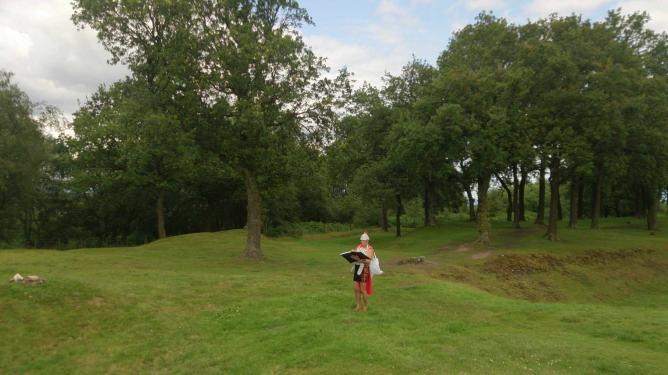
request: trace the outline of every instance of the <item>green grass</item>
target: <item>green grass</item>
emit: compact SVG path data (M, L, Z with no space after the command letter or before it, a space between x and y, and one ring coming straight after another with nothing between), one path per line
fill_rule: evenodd
M560 229L561 242L551 243L542 239L543 228L528 225L517 231L504 222L494 222L493 247L483 249L470 244L476 235L473 224L454 221L437 227L409 230L398 240L390 233L370 232L386 274L377 278L368 313L352 313L353 297L350 269L337 254L353 247L360 233L346 232L307 235L302 238L263 239L266 260L259 263L239 258L245 237L243 230L195 234L170 238L139 247L71 250L0 250L0 276L9 279L14 273L42 275L49 283L37 287L0 283L0 374L114 373L351 374L423 373L430 374L604 373L625 374L664 374L668 369L668 231L650 235L642 227L642 222L626 218L605 220L602 230ZM396 265L398 259L426 255L426 265ZM614 254L631 254L619 259Z

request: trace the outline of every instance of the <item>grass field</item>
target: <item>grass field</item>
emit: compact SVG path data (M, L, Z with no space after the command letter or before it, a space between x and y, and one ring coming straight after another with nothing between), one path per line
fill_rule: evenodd
M368 313L353 313L354 300L350 268L337 254L356 245L359 232L336 233L262 240L266 260L259 263L239 258L246 234L239 230L172 237L139 247L69 250L0 250L0 374L148 373L311 374L498 374L540 373L551 374L668 374L668 229L650 236L640 221L625 218L605 220L602 230L560 229L561 242L551 243L542 239L543 229L527 224L519 231L504 223L493 223L493 248L479 248L471 244L476 235L474 224L454 221L433 228L409 229L401 239L375 230L370 233L386 274L376 278ZM49 283L37 287L6 283L15 273L43 275ZM414 256L426 256L425 264L398 265L397 260ZM668 228L665 217L659 227Z

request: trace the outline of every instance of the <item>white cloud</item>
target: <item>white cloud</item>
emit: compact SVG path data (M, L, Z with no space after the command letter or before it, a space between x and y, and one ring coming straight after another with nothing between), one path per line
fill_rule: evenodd
M387 25L394 25L411 26L413 27L419 24L419 19L414 15L407 8L403 7L393 0L380 0L375 12L380 16Z
M380 0L375 10L376 17L364 25L358 26L357 35L350 41L344 41L326 36L312 36L305 38L308 43L318 55L328 58L328 65L335 70L345 66L353 73L358 83L365 81L377 86L382 84L382 78L386 72L394 74L398 74L404 64L410 60L415 48L410 41L415 39L415 33L420 34L426 31L422 22L414 13L417 7L433 4L433 0L411 0L407 2L399 2L395 0Z
M368 34L371 38L376 40L386 45L391 46L399 46L403 44L405 37L405 33L402 27L396 25L373 23L363 27L363 31Z
M317 55L327 58L327 64L332 69L333 73L346 66L350 72L354 73L354 79L360 84L365 81L377 86L382 83L382 78L385 72L397 74L410 57L410 53L402 53L395 50L383 51L377 48L356 44L346 43L331 37L319 35L317 36L305 36L305 41L313 50Z
M410 0L409 4L412 7L424 5L430 5L434 3L434 0Z
M15 30L5 26L0 25L0 51L9 51L15 54L14 56L18 58L22 58L27 56L33 44L29 35Z
M374 39L385 45L386 48L403 49L407 48L407 39L410 33L424 33L426 30L421 20L413 12L417 6L429 4L433 0L411 0L408 5L400 5L396 0L380 0L376 8L375 13L378 17L363 26L359 27L360 31L365 37Z
M532 0L525 10L530 17L545 17L553 13L557 13L561 15L568 15L572 13L579 14L586 14L599 8L606 4L609 4L613 1L607 0Z
M506 6L506 2L503 0L466 0L464 2L467 7L471 9L488 10L494 10L503 8Z
M621 7L624 13L630 13L636 11L647 11L651 17L649 27L657 31L668 31L668 3L664 0L533 0L526 9L526 15L533 18L547 16L552 13L557 13L561 15L568 15L572 13L579 14L589 17L593 12L614 9Z
M111 66L106 63L109 55L98 42L94 31L87 29L78 31L70 19L72 10L68 0L53 0L48 2L37 0L3 0L0 4L0 68L14 73L14 80L29 96L31 100L57 106L68 115L78 109L78 100L82 101L96 90L99 84L113 82L127 75L127 69L122 66Z
M614 8L621 7L624 13L631 13L635 11L647 11L650 15L651 19L649 23L648 27L657 31L664 32L668 32L668 5L665 0L621 0L623 1L618 1Z
M405 17L409 13L403 8L392 0L380 0L379 4L377 8L377 12L382 15L392 17Z

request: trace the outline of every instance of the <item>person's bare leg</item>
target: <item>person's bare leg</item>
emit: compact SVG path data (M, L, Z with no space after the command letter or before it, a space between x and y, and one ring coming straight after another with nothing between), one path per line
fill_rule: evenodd
M356 303L355 311L359 311L361 308L361 295L360 284L356 282L354 282L354 287Z
M360 291L362 303L361 311L367 311L367 298L366 287L366 283L359 283L360 287Z

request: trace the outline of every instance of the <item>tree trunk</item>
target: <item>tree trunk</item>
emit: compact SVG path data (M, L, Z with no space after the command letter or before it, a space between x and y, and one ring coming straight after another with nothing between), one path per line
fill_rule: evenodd
M476 218L475 205L475 200L473 197L472 192L470 187L466 183L465 188L468 200L469 212L469 220L472 221L476 221L477 217Z
M558 199L558 220L561 221L563 220L563 212L561 200L560 195L559 193L557 197Z
M400 194L396 194L396 205L397 203L396 210L396 235L397 237L401 237L401 224L400 219L401 215L403 212L403 207Z
M578 193L579 191L578 176L574 175L571 180L570 193L570 204L569 221L568 228L577 228L578 212Z
M479 236L476 242L485 245L490 245L490 224L488 214L488 200L487 194L489 187L491 176L489 173L480 177L478 181L478 211L477 215Z
M520 221L519 214L520 216L519 205L519 184L517 167L516 163L513 167L513 206L513 226L516 228L520 228Z
M380 223L379 223L381 227L384 232L387 232L389 227L388 222L388 217L387 215L388 211L386 206L384 202L383 202L381 206L380 215Z
M578 185L578 195L577 199L578 213L577 219L583 219L584 215L584 177L582 177L579 184Z
M430 183L425 179L424 194L424 226L434 226L435 224L434 208L433 195Z
M247 196L247 235L246 246L244 252L245 257L251 258L259 260L263 258L261 247L262 207L261 197L256 177L252 171L245 169L243 171L244 180Z
M560 158L553 156L550 162L550 207L547 231L545 235L549 240L554 241L558 240L557 228L559 199L559 180Z
M508 204L507 205L507 221L511 222L512 221L513 209L513 196L511 191L507 184L504 181L498 174L494 174L499 181L505 191L506 191L507 195Z
M24 246L29 247L34 247L34 242L32 237L33 229L34 213L34 209L31 207L28 208L24 207L23 212L23 228L24 242Z
M158 236L161 239L166 237L165 223L164 210L164 200L165 192L161 190L158 194L156 205L157 226Z
M594 197L592 213L591 222L591 228L598 229L600 226L601 200L602 200L603 174L603 167L601 163L597 163L595 169L595 178Z
M645 217L647 212L646 207L646 201L644 191L641 189L636 189L635 193L634 206L634 215L636 218L640 218Z
M546 184L545 183L545 165L542 160L540 165L539 186L539 192L537 212L535 223L536 224L544 225L545 207Z
M659 205L660 200L660 196L655 189L648 189L647 200L647 222L648 230L653 232L657 230L657 216Z
M525 189L527 177L528 172L523 169L522 167L521 174L521 178L519 188L519 202L518 200L519 208L519 220L522 221L526 221L525 216Z

